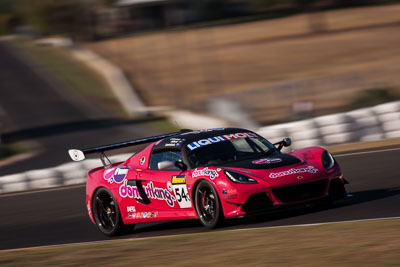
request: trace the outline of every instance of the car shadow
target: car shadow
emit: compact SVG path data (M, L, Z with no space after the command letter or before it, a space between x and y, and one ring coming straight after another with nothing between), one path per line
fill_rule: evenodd
M388 198L393 196L400 195L400 186L395 188L377 189L372 190L358 191L349 193L349 197L335 201L332 205L318 204L319 203L302 206L295 207L287 210L277 211L262 214L244 218L242 219L236 219L228 220L225 227L235 227L253 224L258 224L268 222L272 222L304 215L309 214L316 213L327 210L334 210L349 206L358 205L364 203L375 201L382 199ZM340 220L340 212L338 212L338 220Z
M270 226L271 222L275 225L280 225L277 221L285 219L293 218L304 215L316 213L327 210L337 210L337 217L340 221L340 208L361 204L400 195L400 187L392 188L369 190L353 192L350 193L351 197L336 201L333 205L325 206L327 205L312 204L285 209L242 218L237 218L226 220L223 225L217 230L222 230L242 228L253 228ZM172 221L137 225L139 228L135 229L134 233L139 234L146 233L146 236L154 236L176 234L181 234L199 232L206 232L210 230L202 226L199 220L181 220L177 221Z

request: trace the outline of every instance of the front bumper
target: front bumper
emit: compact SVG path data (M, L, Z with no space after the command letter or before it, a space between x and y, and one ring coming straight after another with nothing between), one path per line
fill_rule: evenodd
M340 176L332 179L327 178L296 185L284 186L270 189L267 191L250 194L244 203L237 203L233 200L224 200L224 205L229 208L225 210L224 215L228 218L245 216L250 215L267 212L273 210L289 207L303 205L318 201L325 199L330 200L340 199L346 197L347 193L344 186L345 182Z

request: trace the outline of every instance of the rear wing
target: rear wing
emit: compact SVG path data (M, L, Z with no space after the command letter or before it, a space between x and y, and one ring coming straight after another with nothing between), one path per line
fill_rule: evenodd
M109 166L111 163L109 159L105 156L104 152L109 150L113 150L122 148L132 146L153 142L166 138L171 137L185 132L192 131L187 129L182 129L181 131L167 134L149 137L138 139L128 141L112 144L102 146L83 149L82 150L78 149L69 149L68 151L69 155L73 161L80 161L84 160L86 155L96 153L100 153L100 158L104 166ZM107 159L108 163L105 162Z

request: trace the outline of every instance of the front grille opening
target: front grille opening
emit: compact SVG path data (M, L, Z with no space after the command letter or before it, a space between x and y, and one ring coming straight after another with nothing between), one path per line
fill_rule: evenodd
M272 190L276 197L283 202L292 202L303 201L319 197L323 195L327 187L328 179L324 179L318 181L301 184L292 186L277 188Z
M265 192L263 193L259 193L251 195L246 202L242 208L242 211L248 213L254 213L263 211L268 209L272 207L273 205L272 201L269 199Z
M340 198L347 194L343 183L341 179L337 178L331 180L329 190L329 196L332 198Z

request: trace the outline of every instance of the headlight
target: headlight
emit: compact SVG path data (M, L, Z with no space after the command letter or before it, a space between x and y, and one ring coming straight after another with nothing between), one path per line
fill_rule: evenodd
M333 168L335 163L333 158L331 154L328 151L324 151L322 154L322 159L321 157L322 163L324 167L327 171Z
M254 179L242 174L231 171L224 171L225 175L233 182L235 183L248 184L257 184L258 182Z

